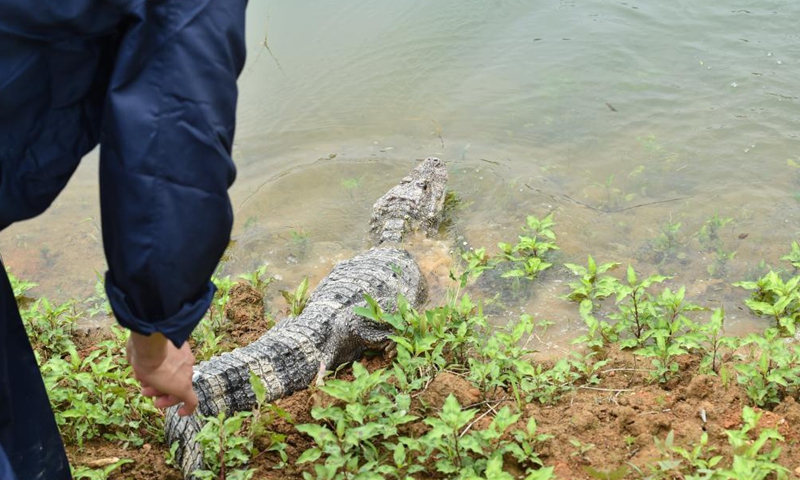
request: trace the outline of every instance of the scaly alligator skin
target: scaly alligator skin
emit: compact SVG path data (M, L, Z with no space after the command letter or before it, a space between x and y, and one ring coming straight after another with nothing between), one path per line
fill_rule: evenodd
M402 241L405 235L415 229L421 230L427 235L432 236L437 233L442 216L446 194L446 187L448 176L444 161L434 157L429 157L402 179L400 183L391 189L374 204L371 225L371 236L377 246L387 242L398 243Z
M424 302L426 293L425 281L417 265L408 252L395 248L376 248L340 263L318 286L300 316L285 318L255 342L201 363L195 369L193 384L199 400L198 412L190 416L178 417L176 406L167 410L165 426L166 441L169 445L177 441L176 463L187 478L203 464L201 447L193 440L204 424L201 417L252 409L255 404L255 395L249 383L249 375L252 370L267 387L267 400L271 401L308 387L321 370L330 369L359 358L365 349L381 348L387 344L390 330L381 325L353 314L353 306L366 306L364 295L369 293L386 311L395 309L397 296L401 293L415 309ZM435 234L441 218L447 174L443 161L429 157L376 203L371 225L376 244L399 242L410 229L416 228Z

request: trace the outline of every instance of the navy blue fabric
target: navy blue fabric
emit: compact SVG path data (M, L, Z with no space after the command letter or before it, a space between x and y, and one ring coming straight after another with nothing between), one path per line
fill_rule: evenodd
M0 261L0 332L0 451L0 480L14 479L12 468L19 480L67 480L71 478L69 465L43 382L10 286L4 267Z
M229 241L233 216L227 192L236 175L231 155L237 95L236 80L245 60L243 0L0 0L0 229L42 213L63 189L83 156L100 143L100 186L104 247L109 266L105 288L119 324L145 335L160 331L180 347L208 309L215 290L209 279ZM53 414L5 272L0 266L0 480L23 480L69 480L69 467Z
M0 230L12 223L38 215L50 205L72 175L82 156L100 143L100 186L104 247L109 266L105 286L118 323L140 333L162 332L178 346L183 343L207 310L215 290L209 279L229 241L233 216L227 190L236 176L230 153L233 140L237 94L236 81L244 62L244 0L0 0Z
M0 445L0 480L17 480L9 461L7 457L1 443Z

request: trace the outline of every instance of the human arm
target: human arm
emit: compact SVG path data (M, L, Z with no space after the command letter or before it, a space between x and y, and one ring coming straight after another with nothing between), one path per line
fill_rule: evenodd
M104 246L109 267L106 277L106 291L118 322L132 331L127 353L145 395L156 397L156 407L185 402L183 412L193 411L196 398L190 391L193 358L185 340L209 308L215 289L209 280L228 242L233 218L227 190L236 175L230 154L233 138L237 95L236 80L244 61L244 1L211 0L204 2L183 2L178 9L175 2L142 2L141 23L134 22L122 38L117 63L111 78L104 116L100 169Z
M145 396L154 398L154 403L157 408L166 408L183 403L178 412L180 416L193 414L198 402L197 397L192 388L192 372L195 359L187 342L178 348L159 332L147 337L132 331L127 343L127 358L133 369L135 378L139 381L142 387L141 393Z

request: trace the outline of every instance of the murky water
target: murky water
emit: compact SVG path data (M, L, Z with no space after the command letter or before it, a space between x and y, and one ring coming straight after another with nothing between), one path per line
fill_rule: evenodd
M452 187L463 200L448 246L459 236L475 246L513 240L526 215L555 212L562 261L584 262L588 252L600 261L631 263L643 272L675 275L674 284L685 284L693 297L707 306L726 305L732 330L743 332L764 325L741 308L745 294L728 283L758 274L761 259L776 267L797 235L800 195L800 5L794 0L676 2L625 1L422 0L313 2L276 0L251 3L248 18L249 59L240 81L239 123L234 150L240 177L232 191L236 215L235 244L225 269L234 275L268 261L285 286L294 286L306 275L318 281L334 263L363 249L371 204L423 156L436 155L448 160ZM97 272L104 270L99 233L95 157L88 157L52 210L38 219L14 226L0 236L0 251L16 273L41 283L38 293L61 298L89 296ZM559 300L569 275L556 269L535 285L533 296L513 308L557 321L548 333L554 340L570 336L579 328L575 307ZM698 232L714 216L732 220L719 229L714 243ZM448 248L429 247L437 253L427 262L446 273Z

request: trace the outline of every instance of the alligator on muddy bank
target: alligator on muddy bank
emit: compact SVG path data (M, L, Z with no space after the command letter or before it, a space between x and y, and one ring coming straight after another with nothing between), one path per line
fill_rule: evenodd
M385 245L399 242L415 228L429 235L437 233L444 206L447 172L443 161L436 158L427 158L375 203L370 224L371 235L376 247L349 260L340 263L322 280L299 316L286 318L253 343L203 362L196 367L193 382L199 401L198 412L185 418L177 416L177 406L167 410L165 426L167 444L178 443L175 461L187 478L195 470L202 467L202 450L193 439L202 427L202 417L251 409L255 404L255 395L248 380L251 371L259 377L267 389L267 401L272 401L308 387L322 369L332 369L359 358L365 349L381 348L387 344L390 329L352 313L354 306L365 306L364 295L371 295L385 311L395 309L397 296L401 293L415 309L424 302L426 293L425 280L412 256L404 250Z

